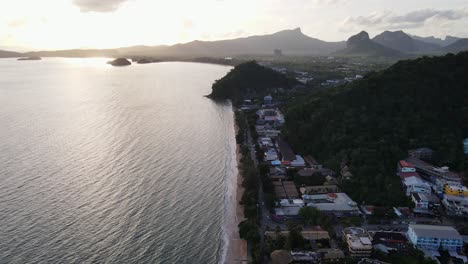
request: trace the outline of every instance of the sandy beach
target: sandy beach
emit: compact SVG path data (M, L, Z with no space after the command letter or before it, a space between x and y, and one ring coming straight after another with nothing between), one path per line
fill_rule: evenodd
M235 207L236 210L235 215L235 221L231 222L228 232L229 232L229 242L228 246L226 259L226 263L230 264L233 263L247 263L247 242L239 237L238 224L245 219L243 211L243 207L240 203L244 190L242 186L242 177L239 170L236 179L236 190L233 194L232 199L236 202ZM240 152L240 145L236 144L236 154L237 164L240 164L241 153ZM238 127L235 123L235 130L236 136L238 131Z

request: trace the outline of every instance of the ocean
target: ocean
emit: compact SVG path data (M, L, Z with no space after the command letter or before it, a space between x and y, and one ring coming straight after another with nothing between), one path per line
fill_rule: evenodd
M217 103L203 96L210 93L212 83L226 74L232 68L218 65L178 62L169 62L121 67L113 67L105 63L106 59L80 59L46 58L41 61L19 61L0 58L0 263L222 263L225 259L230 215L236 205L232 203L233 181L237 174L232 106L228 103Z

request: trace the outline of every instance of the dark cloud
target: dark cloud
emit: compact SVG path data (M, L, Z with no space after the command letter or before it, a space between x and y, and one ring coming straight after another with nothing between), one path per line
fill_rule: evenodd
M389 29L396 28L413 28L422 26L426 21L435 19L440 20L447 20L452 21L462 19L468 16L468 11L467 7L462 9L450 10L445 10L423 9L410 12L402 15L398 15L389 11L378 12L365 16L351 17L345 20L344 24L348 27L353 26L380 28L385 28Z
M129 0L73 0L73 4L74 4L80 8L81 12L110 12L114 11L118 9L120 5Z

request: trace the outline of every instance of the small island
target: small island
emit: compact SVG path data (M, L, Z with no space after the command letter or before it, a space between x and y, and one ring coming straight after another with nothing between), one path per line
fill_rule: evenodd
M107 62L107 64L109 64L113 66L127 66L133 64L130 61L125 58L117 58L117 59L110 61Z
M27 57L19 58L16 60L22 61L37 60L42 60L42 58L37 56L30 56L32 57Z

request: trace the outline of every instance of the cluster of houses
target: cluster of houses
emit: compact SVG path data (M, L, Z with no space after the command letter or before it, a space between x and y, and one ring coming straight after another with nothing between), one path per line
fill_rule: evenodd
M315 207L321 211L339 216L352 215L359 215L359 209L356 203L347 195L338 189L336 177L336 173L320 164L312 157L308 156L304 157L294 152L288 143L281 135L281 128L285 122L284 116L279 109L272 107L274 104L271 96L269 95L264 97L264 101L262 107L256 112L257 118L255 128L258 135L258 144L264 153L264 162L270 165L269 176L273 183L276 196L278 200L274 218L285 219L294 218L299 215L299 211L302 207L307 206ZM317 179L318 184L309 186L305 184L296 185L297 182L313 182ZM294 177L297 178L296 183L291 180L291 176L287 176L287 170L294 171Z
M269 176L272 182L277 200L272 219L276 221L298 218L300 209L307 206L316 208L322 212L337 217L372 215L374 206L359 206L345 193L341 191L334 171L325 167L310 156L303 156L295 152L281 134L281 129L285 122L285 118L273 100L272 95L264 96L263 105L256 112L257 117L255 128L258 135L258 145L264 154L263 159L269 166ZM452 172L446 167L439 167L429 164L435 153L429 148L410 149L407 159L398 161L397 173L406 194L414 202L414 208L404 207L393 208L396 215L402 218L415 216L440 216L441 208L445 208L447 215L468 216L468 188L462 185L460 176ZM366 261L362 263L378 263L368 258L375 249L386 253L393 251L405 252L414 246L433 258L437 257L441 248L449 251L451 256L467 261L465 256L458 255L463 246L463 238L454 227L447 226L421 225L411 221L407 232L387 231L370 231L357 227L349 227L342 230L341 235L347 254ZM335 247L316 247L311 251L292 251L288 253L294 263L319 263L325 260L337 260L345 257L344 251ZM328 232L319 228L314 230L303 230L301 235L315 246L323 241L330 239ZM340 174L342 180L351 179L353 176L346 164L342 164ZM265 235L271 239L277 239L278 231L267 231ZM288 231L282 230L279 235L288 236Z
M397 174L400 178L407 196L409 196L415 205L414 212L422 214L434 215L438 216L439 208L442 204L445 209L447 215L453 216L468 217L468 188L462 184L462 178L457 174L450 171L448 167L438 167L428 163L433 157L434 152L431 149L425 148L409 150L409 158L399 161L397 165Z

